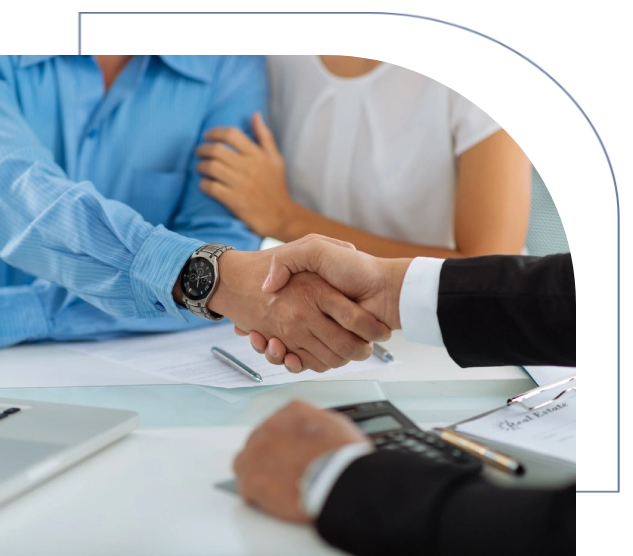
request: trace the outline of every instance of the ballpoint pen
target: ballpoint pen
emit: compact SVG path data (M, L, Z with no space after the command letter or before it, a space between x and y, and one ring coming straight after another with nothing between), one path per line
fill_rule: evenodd
M520 475L525 472L524 466L518 461L512 457L473 440L465 437L449 429L441 428L437 428L433 430L439 435L441 439L449 443L489 464L509 473Z
M235 370L245 375L255 382L263 382L263 379L261 375L251 369L232 355L224 350L215 346L211 348L212 353L220 360Z
M373 347L373 354L385 362L394 362L394 357L392 353L380 344L374 342Z

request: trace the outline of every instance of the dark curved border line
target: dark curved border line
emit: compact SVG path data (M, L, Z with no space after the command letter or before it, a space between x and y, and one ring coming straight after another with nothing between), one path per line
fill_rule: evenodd
M616 239L616 333L616 489L580 489L576 492L620 492L620 217L620 191L612 162L601 135L588 114L578 101L561 82L542 66L515 48L491 36L461 24L431 16L402 12L311 12L314 13L387 15L421 20L448 26L482 38L514 54L529 64L553 83L569 100L587 123L596 140L609 169L615 199ZM133 14L177 14L181 13L198 14L229 13L227 12L77 12L77 54L81 54L81 14ZM307 16L309 12L272 12L276 13L295 13ZM265 12L233 12L237 14L267 13Z

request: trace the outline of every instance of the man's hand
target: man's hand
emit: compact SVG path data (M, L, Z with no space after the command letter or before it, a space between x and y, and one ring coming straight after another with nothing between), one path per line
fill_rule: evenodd
M268 419L251 434L242 452L235 459L233 467L238 479L240 495L247 501L280 518L292 521L306 523L312 520L302 509L300 494L300 482L311 463L321 456L349 444L371 441L347 417L334 412L321 410L303 401L293 401Z
M399 299L405 273L411 261L410 259L380 259L350 248L349 244L312 234L300 240L272 250L273 256L269 273L262 288L264 292L274 292L284 287L293 274L301 273L306 271L315 273L384 323L392 330L400 328ZM266 355L270 362L276 364L284 363L291 372L301 367L301 355L286 354L289 348L281 338L266 339L257 331L250 334L251 342L255 350ZM237 334L244 334L238 327Z
M265 123L260 113L256 113L253 118L253 130L258 142L254 142L238 128L216 128L204 134L205 138L211 142L200 145L195 153L202 158L197 170L205 177L199 182L201 190L225 205L228 209L260 236L269 236L281 239L297 212L295 203L290 196L286 184L284 162L275 142L274 136Z
M304 273L293 277L286 285L275 292L264 293L261 286L270 268L275 249L258 252L227 251L219 259L220 284L209 302L209 310L228 316L238 328L247 332L256 330L267 340L278 338L287 348L301 359L302 367L292 367L295 373L307 368L320 372L346 364L351 360L364 360L370 356L372 348L371 342L389 338L390 330L373 316L314 274Z

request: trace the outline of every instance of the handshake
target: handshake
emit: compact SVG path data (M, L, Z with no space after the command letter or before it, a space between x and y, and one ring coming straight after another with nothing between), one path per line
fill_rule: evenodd
M310 369L320 372L343 366L352 360L359 361L367 359L372 354L372 342L389 340L392 330L400 328L399 295L411 259L379 259L358 251L352 244L313 234L291 243L261 252L227 251L219 260L221 278L217 290L209 301L208 309L231 318L239 335L249 335L253 348L274 364L285 364L288 370L295 373Z

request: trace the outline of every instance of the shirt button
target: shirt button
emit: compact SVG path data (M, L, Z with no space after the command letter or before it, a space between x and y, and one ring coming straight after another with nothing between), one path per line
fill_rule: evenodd
M161 303L157 301L154 305L157 310L161 312L166 312L166 310L165 306Z
M88 138L93 139L97 134L97 129L91 129L88 133Z

